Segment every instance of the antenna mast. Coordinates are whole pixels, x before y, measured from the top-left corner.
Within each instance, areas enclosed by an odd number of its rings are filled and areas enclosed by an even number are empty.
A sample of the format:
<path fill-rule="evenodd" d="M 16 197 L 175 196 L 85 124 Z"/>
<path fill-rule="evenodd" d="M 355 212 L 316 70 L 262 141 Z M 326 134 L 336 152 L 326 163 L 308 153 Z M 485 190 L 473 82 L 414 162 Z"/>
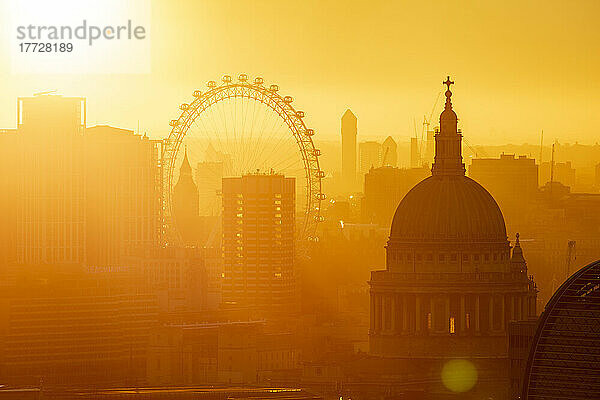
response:
<path fill-rule="evenodd" d="M 543 128 L 541 131 L 540 149 L 539 162 L 540 167 L 542 163 L 543 153 Z"/>

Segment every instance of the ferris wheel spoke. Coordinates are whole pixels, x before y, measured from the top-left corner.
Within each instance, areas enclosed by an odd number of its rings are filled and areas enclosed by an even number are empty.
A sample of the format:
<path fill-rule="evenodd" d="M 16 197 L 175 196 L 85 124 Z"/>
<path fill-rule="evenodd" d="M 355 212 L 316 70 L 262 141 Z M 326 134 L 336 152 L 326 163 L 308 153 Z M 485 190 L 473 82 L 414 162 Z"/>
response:
<path fill-rule="evenodd" d="M 251 125 L 250 129 L 250 134 L 245 139 L 246 143 L 243 143 L 243 151 L 241 156 L 242 158 L 242 165 L 246 164 L 248 157 L 248 153 L 252 145 L 253 126 Z M 242 131 L 245 137 L 246 136 L 247 128 L 246 122 L 247 122 L 250 107 L 249 103 L 246 107 L 246 113 L 245 113 L 242 125 Z M 256 107 L 256 101 L 252 99 L 252 105 L 253 113 L 252 117 L 254 120 L 254 116 Z"/>
<path fill-rule="evenodd" d="M 272 112 L 267 112 L 263 107 L 263 112 L 264 114 L 259 132 L 258 133 L 258 139 L 254 149 L 251 154 L 250 162 L 253 164 L 255 163 L 258 156 L 259 151 L 262 147 L 266 141 L 266 134 L 265 136 L 266 127 L 270 125 L 273 117 Z"/>
<path fill-rule="evenodd" d="M 301 157 L 297 150 L 297 146 L 289 146 L 294 144 L 295 140 L 294 136 L 289 134 L 284 135 L 280 135 L 279 139 L 271 143 L 270 151 L 267 151 L 267 155 L 264 157 L 265 163 L 268 163 L 275 168 L 275 164 L 278 160 L 277 156 L 285 153 L 284 149 L 289 149 L 291 148 L 295 150 L 291 153 L 293 157 L 297 159 L 301 158 Z"/>
<path fill-rule="evenodd" d="M 277 141 L 272 147 L 271 151 L 265 159 L 266 160 L 270 161 L 272 157 L 280 152 L 280 149 L 284 148 L 288 148 L 291 146 L 289 146 L 292 142 L 293 141 L 295 145 L 296 140 L 294 136 L 289 134 L 287 135 L 280 135 L 280 137 Z M 293 153 L 297 156 L 299 155 L 295 153 Z"/>
<path fill-rule="evenodd" d="M 273 143 L 271 141 L 275 135 L 276 130 L 282 124 L 281 120 L 275 112 L 272 112 L 271 118 L 273 121 L 270 129 L 264 133 L 269 132 L 265 135 L 264 146 L 268 146 Z M 260 153 L 261 147 L 257 147 L 255 154 L 256 157 L 260 157 Z M 265 162 L 264 168 L 269 168 L 270 166 L 266 164 L 266 161 L 263 157 L 263 161 Z M 277 115 L 277 117 L 274 116 Z"/>

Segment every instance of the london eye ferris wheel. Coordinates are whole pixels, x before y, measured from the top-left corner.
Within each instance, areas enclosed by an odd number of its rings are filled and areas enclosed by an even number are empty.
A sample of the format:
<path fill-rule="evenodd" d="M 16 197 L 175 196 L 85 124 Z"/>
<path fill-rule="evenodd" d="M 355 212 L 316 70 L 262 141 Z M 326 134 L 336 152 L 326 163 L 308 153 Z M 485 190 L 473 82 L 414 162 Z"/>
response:
<path fill-rule="evenodd" d="M 162 166 L 163 170 L 163 238 L 166 243 L 173 243 L 180 240 L 173 219 L 173 191 L 185 153 L 195 173 L 195 180 L 198 186 L 200 215 L 219 215 L 221 208 L 219 194 L 222 178 L 228 176 L 240 176 L 251 172 L 277 173 L 296 178 L 296 207 L 300 216 L 297 228 L 297 238 L 302 241 L 314 241 L 317 223 L 322 219 L 320 212 L 321 201 L 325 198 L 320 182 L 324 175 L 319 166 L 320 151 L 313 145 L 314 130 L 306 127 L 304 120 L 304 112 L 295 110 L 292 96 L 281 96 L 277 84 L 266 85 L 260 76 L 251 81 L 246 74 L 240 74 L 236 81 L 229 75 L 224 75 L 220 83 L 209 80 L 206 91 L 195 90 L 190 103 L 180 104 L 180 116 L 170 122 L 171 132 L 163 142 Z"/>

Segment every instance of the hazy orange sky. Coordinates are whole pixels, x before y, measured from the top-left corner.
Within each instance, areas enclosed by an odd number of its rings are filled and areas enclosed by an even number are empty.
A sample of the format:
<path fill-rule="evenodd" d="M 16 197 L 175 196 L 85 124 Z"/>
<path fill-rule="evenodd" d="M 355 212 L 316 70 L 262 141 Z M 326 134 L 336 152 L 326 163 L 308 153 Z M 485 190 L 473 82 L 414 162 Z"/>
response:
<path fill-rule="evenodd" d="M 600 1 L 451 1 L 356 1 L 198 0 L 175 1 L 152 1 L 152 73 L 125 75 L 12 75 L 8 61 L 0 63 L 3 90 L 0 96 L 0 127 L 15 127 L 15 98 L 46 90 L 57 90 L 60 94 L 88 97 L 88 124 L 107 124 L 134 129 L 138 124 L 152 136 L 159 137 L 169 131 L 168 121 L 178 115 L 178 104 L 190 101 L 193 89 L 204 89 L 206 81 L 220 78 L 223 74 L 263 76 L 266 82 L 280 84 L 282 94 L 294 95 L 296 108 L 306 111 L 308 125 L 316 129 L 320 139 L 338 139 L 339 119 L 345 109 L 350 107 L 359 118 L 359 134 L 364 138 L 391 134 L 399 140 L 407 140 L 413 133 L 413 118 L 420 122 L 425 114 L 429 114 L 446 75 L 450 74 L 456 83 L 453 100 L 465 135 L 473 144 L 538 143 L 540 130 L 544 129 L 546 140 L 557 138 L 562 142 L 596 143 L 600 121 L 600 29 L 596 21 L 600 11 Z M 4 42 L 1 54 L 8 53 Z"/>

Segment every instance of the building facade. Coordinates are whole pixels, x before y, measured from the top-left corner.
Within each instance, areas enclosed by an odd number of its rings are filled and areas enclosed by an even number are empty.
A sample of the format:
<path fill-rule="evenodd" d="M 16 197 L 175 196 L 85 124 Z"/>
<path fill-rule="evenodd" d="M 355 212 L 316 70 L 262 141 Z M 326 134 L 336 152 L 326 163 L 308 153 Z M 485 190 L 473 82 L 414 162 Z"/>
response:
<path fill-rule="evenodd" d="M 523 380 L 522 394 L 521 398 L 526 400 L 545 399 L 558 399 L 579 400 L 597 398 L 600 385 L 600 261 L 595 261 L 572 274 L 558 289 L 547 304 L 539 320 L 531 345 Z"/>
<path fill-rule="evenodd" d="M 360 166 L 359 170 L 361 178 L 362 179 L 366 173 L 368 173 L 371 168 L 377 168 L 382 166 L 382 146 L 379 142 L 373 141 L 367 141 L 359 144 L 359 148 Z"/>
<path fill-rule="evenodd" d="M 364 196 L 361 207 L 362 219 L 364 223 L 374 223 L 380 226 L 389 226 L 389 222 L 392 218 L 397 207 L 402 199 L 414 185 L 426 177 L 431 172 L 426 168 L 416 168 L 404 169 L 385 166 L 378 168 L 373 168 L 365 175 L 364 190 Z"/>
<path fill-rule="evenodd" d="M 503 154 L 498 158 L 473 159 L 469 169 L 469 176 L 484 187 L 494 198 L 498 203 L 505 218 L 511 221 L 523 216 L 528 210 L 529 205 L 534 201 L 538 191 L 538 167 L 534 159 L 523 156 L 516 157 L 512 154 Z"/>
<path fill-rule="evenodd" d="M 4 175 L 0 182 L 0 203 L 3 222 L 2 237 L 6 238 L 2 245 L 3 259 L 18 264 L 35 265 L 44 264 L 67 265 L 118 266 L 126 250 L 138 246 L 157 244 L 159 240 L 161 211 L 160 189 L 161 185 L 158 163 L 159 143 L 128 130 L 106 126 L 86 127 L 86 99 L 47 95 L 17 99 L 17 129 L 2 131 L 0 155 L 7 169 L 16 172 Z"/>
<path fill-rule="evenodd" d="M 232 307 L 251 307 L 258 312 L 284 310 L 288 312 L 297 308 L 297 290 L 296 286 L 297 272 L 294 266 L 295 244 L 295 178 L 287 178 L 279 174 L 262 174 L 258 173 L 234 178 L 224 178 L 222 187 L 223 205 L 222 221 L 223 227 L 223 264 L 222 297 L 225 304 Z"/>

